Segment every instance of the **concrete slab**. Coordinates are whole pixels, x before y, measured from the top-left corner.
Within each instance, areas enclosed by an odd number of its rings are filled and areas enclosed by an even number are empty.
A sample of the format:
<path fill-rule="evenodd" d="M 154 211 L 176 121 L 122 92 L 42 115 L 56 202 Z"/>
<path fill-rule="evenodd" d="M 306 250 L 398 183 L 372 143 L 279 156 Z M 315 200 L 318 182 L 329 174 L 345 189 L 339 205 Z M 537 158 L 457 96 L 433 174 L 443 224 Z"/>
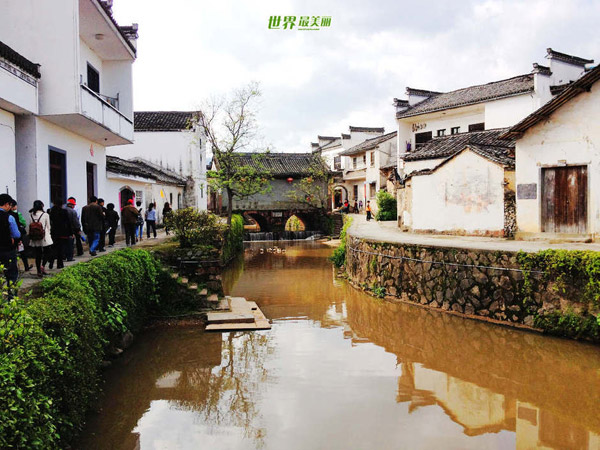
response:
<path fill-rule="evenodd" d="M 231 311 L 232 312 L 211 312 L 207 313 L 207 322 L 210 324 L 237 323 L 254 323 L 255 319 L 254 314 L 243 313 Z"/>
<path fill-rule="evenodd" d="M 252 316 L 252 322 L 235 322 L 221 323 L 209 322 L 206 328 L 206 331 L 239 331 L 244 330 L 251 331 L 271 329 L 271 325 L 267 318 L 264 315 L 255 302 L 246 301 L 246 299 L 239 297 L 230 297 L 226 298 L 230 303 L 232 313 L 208 313 L 209 316 L 220 315 L 225 316 L 226 314 L 246 316 Z"/>

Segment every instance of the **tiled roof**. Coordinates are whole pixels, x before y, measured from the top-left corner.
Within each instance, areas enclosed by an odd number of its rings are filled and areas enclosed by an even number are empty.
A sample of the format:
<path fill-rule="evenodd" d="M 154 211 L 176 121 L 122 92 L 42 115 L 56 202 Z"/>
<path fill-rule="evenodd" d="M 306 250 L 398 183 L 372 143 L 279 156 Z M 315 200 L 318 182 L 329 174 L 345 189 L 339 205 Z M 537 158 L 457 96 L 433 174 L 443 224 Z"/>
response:
<path fill-rule="evenodd" d="M 26 58 L 18 53 L 7 45 L 0 41 L 0 57 L 13 64 L 21 69 L 25 72 L 34 77 L 39 79 L 41 76 L 39 69 L 39 64 L 36 64 L 30 61 Z"/>
<path fill-rule="evenodd" d="M 238 161 L 237 166 L 249 166 L 254 168 L 259 171 L 267 171 L 275 178 L 282 178 L 292 176 L 304 176 L 310 174 L 310 169 L 318 167 L 323 168 L 321 158 L 311 153 L 238 153 L 234 155 Z M 216 167 L 220 167 L 216 158 Z"/>
<path fill-rule="evenodd" d="M 359 127 L 349 126 L 349 131 L 352 132 L 371 132 L 384 133 L 384 129 L 383 127 L 379 128 L 365 127 Z"/>
<path fill-rule="evenodd" d="M 514 147 L 500 147 L 484 146 L 473 144 L 468 144 L 447 158 L 435 167 L 430 169 L 423 169 L 409 173 L 407 179 L 416 176 L 429 175 L 436 171 L 464 151 L 468 149 L 488 160 L 496 163 L 510 169 L 514 169 L 515 165 Z"/>
<path fill-rule="evenodd" d="M 593 63 L 595 61 L 592 59 L 586 59 L 556 51 L 551 48 L 547 48 L 547 58 L 556 59 L 567 63 L 580 66 L 584 66 L 589 63 Z"/>
<path fill-rule="evenodd" d="M 186 185 L 186 179 L 182 176 L 170 170 L 161 167 L 140 158 L 130 160 L 126 160 L 116 157 L 106 155 L 106 168 L 108 172 L 127 175 L 136 176 L 153 180 L 168 184 L 181 185 Z"/>
<path fill-rule="evenodd" d="M 503 98 L 530 92 L 534 90 L 534 74 L 526 74 L 504 80 L 468 87 L 445 93 L 434 95 L 427 99 L 412 106 L 407 109 L 396 114 L 396 118 L 403 118 L 468 105 L 480 103 L 485 101 Z"/>
<path fill-rule="evenodd" d="M 346 134 L 342 133 L 341 135 L 342 139 L 351 139 L 351 135 L 350 134 Z"/>
<path fill-rule="evenodd" d="M 500 137 L 511 139 L 518 138 L 531 127 L 544 120 L 547 120 L 555 111 L 575 97 L 584 92 L 589 92 L 593 85 L 600 80 L 600 65 L 590 70 L 577 80 L 571 83 L 559 94 L 547 103 L 541 107 L 512 127 Z"/>
<path fill-rule="evenodd" d="M 193 119 L 198 113 L 195 111 L 148 111 L 140 112 L 134 112 L 134 131 L 181 131 L 188 130 Z"/>
<path fill-rule="evenodd" d="M 570 84 L 571 83 L 566 83 L 566 84 L 550 86 L 550 91 L 553 97 L 563 92 Z"/>
<path fill-rule="evenodd" d="M 130 40 L 130 38 L 138 38 L 137 32 L 138 30 L 137 25 L 129 26 L 125 26 L 121 27 L 117 22 L 113 15 L 112 10 L 112 2 L 108 2 L 105 0 L 98 0 L 98 2 L 120 34 L 132 51 L 135 56 L 137 51 L 134 45 Z"/>
<path fill-rule="evenodd" d="M 340 146 L 341 144 L 341 138 L 336 138 L 336 139 L 329 142 L 321 146 L 321 150 L 326 150 L 333 147 Z"/>
<path fill-rule="evenodd" d="M 413 152 L 403 154 L 402 157 L 405 161 L 411 161 L 446 158 L 462 150 L 467 146 L 472 145 L 485 149 L 490 152 L 496 147 L 499 152 L 503 152 L 507 149 L 514 149 L 515 144 L 513 139 L 500 139 L 499 136 L 507 132 L 508 128 L 502 128 L 475 132 L 463 133 L 447 136 L 434 138 L 417 150 Z"/>
<path fill-rule="evenodd" d="M 348 156 L 359 154 L 376 147 L 380 144 L 388 140 L 392 139 L 396 137 L 397 133 L 396 131 L 390 133 L 363 141 L 362 143 L 358 144 L 343 152 L 339 155 Z"/>

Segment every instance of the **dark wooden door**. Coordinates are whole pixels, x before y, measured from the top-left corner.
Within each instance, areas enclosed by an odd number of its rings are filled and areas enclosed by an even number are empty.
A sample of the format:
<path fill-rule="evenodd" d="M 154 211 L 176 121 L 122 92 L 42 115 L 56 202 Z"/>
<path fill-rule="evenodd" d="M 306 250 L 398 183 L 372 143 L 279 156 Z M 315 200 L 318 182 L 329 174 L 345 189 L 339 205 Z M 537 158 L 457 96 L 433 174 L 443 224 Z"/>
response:
<path fill-rule="evenodd" d="M 95 164 L 88 162 L 86 164 L 87 193 L 87 201 L 93 196 L 95 196 L 96 190 L 96 175 Z"/>
<path fill-rule="evenodd" d="M 587 229 L 587 166 L 575 166 L 573 167 L 566 167 L 546 168 L 542 169 L 542 231 L 560 233 L 586 233 Z"/>
<path fill-rule="evenodd" d="M 66 199 L 66 157 L 65 153 L 59 151 L 49 150 L 49 157 L 50 181 L 50 201 L 60 200 L 64 202 Z"/>

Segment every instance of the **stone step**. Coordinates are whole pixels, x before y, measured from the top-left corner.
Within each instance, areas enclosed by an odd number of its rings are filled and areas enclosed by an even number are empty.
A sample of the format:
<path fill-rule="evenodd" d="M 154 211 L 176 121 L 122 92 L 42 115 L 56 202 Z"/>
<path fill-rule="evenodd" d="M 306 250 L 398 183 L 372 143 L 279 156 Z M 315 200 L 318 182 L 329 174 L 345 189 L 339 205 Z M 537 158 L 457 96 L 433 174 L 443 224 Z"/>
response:
<path fill-rule="evenodd" d="M 194 283 L 192 283 L 188 285 L 188 289 L 193 290 L 198 290 L 198 284 Z"/>
<path fill-rule="evenodd" d="M 207 299 L 208 302 L 213 303 L 217 303 L 219 302 L 219 298 L 217 294 L 211 294 Z"/>
<path fill-rule="evenodd" d="M 208 312 L 207 315 L 207 320 L 208 324 L 223 324 L 254 323 L 255 319 L 254 315 L 250 313 L 226 312 Z"/>
<path fill-rule="evenodd" d="M 223 298 L 225 299 L 220 300 L 218 304 L 215 308 L 216 311 L 230 311 L 231 309 L 231 305 L 229 297 Z"/>
<path fill-rule="evenodd" d="M 212 318 L 215 319 L 237 316 L 249 318 L 250 316 L 254 319 L 241 322 L 237 321 L 225 321 L 217 322 L 208 320 L 209 322 L 205 329 L 207 331 L 219 331 L 223 332 L 228 331 L 245 330 L 250 331 L 263 330 L 267 330 L 271 328 L 271 324 L 258 307 L 256 303 L 248 301 L 244 298 L 238 297 L 228 297 L 225 299 L 230 301 L 232 313 L 220 313 L 216 312 L 207 314 Z"/>
<path fill-rule="evenodd" d="M 187 277 L 181 277 L 181 283 L 184 284 L 188 284 L 189 281 Z"/>
<path fill-rule="evenodd" d="M 206 297 L 208 294 L 208 290 L 205 288 L 203 288 L 199 293 L 199 295 L 204 296 Z"/>
<path fill-rule="evenodd" d="M 171 273 L 172 280 L 173 279 L 177 279 L 179 278 L 179 274 L 177 273 Z"/>

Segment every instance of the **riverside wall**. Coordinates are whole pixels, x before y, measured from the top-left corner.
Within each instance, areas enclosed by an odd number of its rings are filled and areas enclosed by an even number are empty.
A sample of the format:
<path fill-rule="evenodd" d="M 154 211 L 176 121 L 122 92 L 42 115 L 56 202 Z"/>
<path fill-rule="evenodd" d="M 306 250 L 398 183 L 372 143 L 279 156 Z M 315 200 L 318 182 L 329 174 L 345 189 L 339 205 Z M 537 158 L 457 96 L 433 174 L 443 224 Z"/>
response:
<path fill-rule="evenodd" d="M 533 271 L 526 276 L 519 263 L 515 252 L 465 249 L 407 244 L 384 243 L 348 236 L 346 251 L 346 273 L 351 282 L 388 299 L 395 299 L 485 320 L 498 321 L 513 325 L 533 326 L 536 316 L 556 311 L 563 312 L 567 310 L 584 311 L 587 305 L 561 296 L 551 281 L 545 280 L 542 273 Z"/>

